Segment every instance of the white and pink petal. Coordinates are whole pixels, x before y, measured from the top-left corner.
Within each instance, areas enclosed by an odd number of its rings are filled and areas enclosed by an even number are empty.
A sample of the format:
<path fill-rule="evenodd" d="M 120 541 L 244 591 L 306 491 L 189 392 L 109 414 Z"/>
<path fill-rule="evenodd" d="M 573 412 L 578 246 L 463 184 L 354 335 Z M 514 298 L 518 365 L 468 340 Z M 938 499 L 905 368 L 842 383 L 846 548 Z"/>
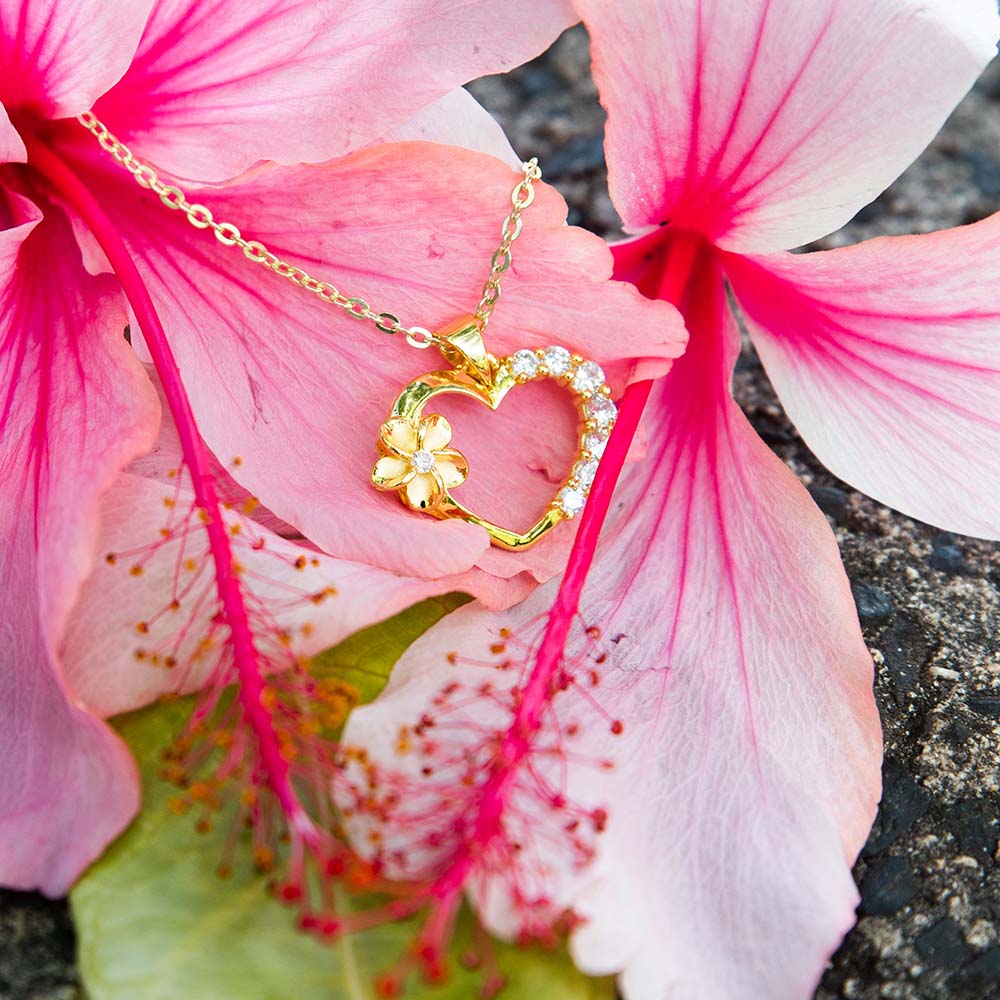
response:
<path fill-rule="evenodd" d="M 127 320 L 123 302 L 112 278 L 86 274 L 62 212 L 46 204 L 44 221 L 34 219 L 0 233 L 0 466 L 3 470 L 0 504 L 0 576 L 0 757 L 0 884 L 63 894 L 80 871 L 119 833 L 138 807 L 139 783 L 129 751 L 108 728 L 80 707 L 63 674 L 56 647 L 81 582 L 92 564 L 99 496 L 129 460 L 153 444 L 160 415 L 155 392 L 121 334 Z"/>
<path fill-rule="evenodd" d="M 451 0 L 386 0 L 377 4 L 322 0 L 273 0 L 263 5 L 230 0 L 157 0 L 128 71 L 97 105 L 97 114 L 141 156 L 182 177 L 211 181 L 235 176 L 263 159 L 285 163 L 320 162 L 345 154 L 389 133 L 469 79 L 509 69 L 539 53 L 576 18 L 569 0 L 547 0 L 540 4 L 517 0 L 504 6 L 503 16 L 516 30 L 496 31 L 496 8 Z M 469 119 L 472 137 L 482 136 L 482 118 Z"/>
<path fill-rule="evenodd" d="M 995 275 L 1000 272 L 1000 214 L 973 225 L 927 235 L 881 239 L 821 254 L 726 257 L 727 272 L 759 353 L 784 406 L 805 441 L 831 471 L 864 492 L 906 514 L 955 532 L 989 538 L 1000 537 L 1000 308 L 995 296 Z"/>
<path fill-rule="evenodd" d="M 608 813 L 594 863 L 577 872 L 558 844 L 567 840 L 565 805 L 542 805 L 527 774 L 518 779 L 502 823 L 518 842 L 523 864 L 473 876 L 469 886 L 490 928 L 502 934 L 515 933 L 524 912 L 513 891 L 533 886 L 540 871 L 551 908 L 570 907 L 585 920 L 571 935 L 572 954 L 583 970 L 596 974 L 618 973 L 625 1000 L 726 1000 L 738 996 L 801 1000 L 810 995 L 830 955 L 853 920 L 857 893 L 849 871 L 871 824 L 879 792 L 880 734 L 872 690 L 872 670 L 834 538 L 803 487 L 753 432 L 728 393 L 729 376 L 739 346 L 717 266 L 705 267 L 685 309 L 692 344 L 650 400 L 650 453 L 628 471 L 584 596 L 581 627 L 568 648 L 564 669 L 600 672 L 600 685 L 587 694 L 556 694 L 540 757 L 534 762 L 566 801 Z M 504 723 L 503 690 L 522 681 L 516 669 L 485 670 L 489 662 L 530 660 L 535 634 L 556 593 L 554 581 L 509 612 L 497 615 L 470 604 L 431 629 L 405 654 L 381 698 L 352 715 L 346 734 L 389 774 L 395 769 L 419 782 L 420 755 L 399 753 L 399 727 L 428 714 L 451 759 L 461 759 L 458 741 L 479 741 L 487 728 Z M 388 858 L 397 837 L 415 864 L 440 871 L 447 863 L 446 839 L 421 838 L 415 825 L 422 800 L 416 796 L 414 810 L 385 832 Z M 442 718 L 441 690 L 453 681 L 475 687 L 489 681 L 489 696 L 467 697 L 463 725 Z M 569 723 L 577 722 L 584 739 L 570 744 Z M 583 626 L 597 627 L 603 639 L 584 639 Z M 624 733 L 615 736 L 612 718 L 623 721 Z"/>
<path fill-rule="evenodd" d="M 79 599 L 69 618 L 59 651 L 64 669 L 80 705 L 101 718 L 133 710 L 167 693 L 187 693 L 200 689 L 218 664 L 217 657 L 202 654 L 203 642 L 212 634 L 217 605 L 205 538 L 196 515 L 188 531 L 178 530 L 179 517 L 191 508 L 194 497 L 182 476 L 181 486 L 139 474 L 142 463 L 122 474 L 103 498 L 100 509 L 98 543 L 101 554 L 130 553 L 129 558 L 101 559 L 83 583 Z M 225 513 L 236 557 L 242 565 L 243 586 L 260 649 L 265 650 L 277 643 L 306 658 L 331 647 L 353 632 L 385 619 L 428 596 L 448 592 L 451 585 L 404 577 L 370 566 L 336 559 L 278 535 L 236 510 Z M 180 455 L 169 455 L 170 442 L 162 442 L 156 454 L 178 468 Z M 165 542 L 161 533 L 173 524 L 173 539 Z M 131 574 L 134 565 L 142 565 L 141 576 Z"/>
<path fill-rule="evenodd" d="M 86 110 L 125 73 L 134 54 L 154 0 L 130 0 L 126 3 L 109 3 L 104 0 L 1 0 L 0 5 L 0 102 L 9 111 L 16 110 L 53 118 L 70 117 Z"/>
<path fill-rule="evenodd" d="M 636 0 L 627 4 L 575 0 L 591 35 L 595 77 L 609 117 L 606 142 L 612 198 L 627 227 L 634 232 L 666 221 L 699 231 L 728 250 L 753 253 L 797 247 L 837 229 L 883 190 L 920 154 L 996 52 L 1000 21 L 994 0 L 722 0 Z M 928 72 L 928 52 L 933 52 L 933 72 Z"/>

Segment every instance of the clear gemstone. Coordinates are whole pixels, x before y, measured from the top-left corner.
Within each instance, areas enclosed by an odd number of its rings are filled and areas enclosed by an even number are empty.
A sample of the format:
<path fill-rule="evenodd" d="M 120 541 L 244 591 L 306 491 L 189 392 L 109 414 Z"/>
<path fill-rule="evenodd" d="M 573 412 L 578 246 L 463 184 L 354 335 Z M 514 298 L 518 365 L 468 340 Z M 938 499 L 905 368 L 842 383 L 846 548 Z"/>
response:
<path fill-rule="evenodd" d="M 532 378 L 537 374 L 539 366 L 539 360 L 531 350 L 523 349 L 516 352 L 510 359 L 510 368 L 515 376 Z"/>
<path fill-rule="evenodd" d="M 602 395 L 596 395 L 587 400 L 585 407 L 585 412 L 588 418 L 594 421 L 598 427 L 608 427 L 615 419 L 617 412 L 614 402 Z"/>
<path fill-rule="evenodd" d="M 411 464 L 415 471 L 422 474 L 430 472 L 435 467 L 436 461 L 434 455 L 430 451 L 424 450 L 419 450 L 414 452 L 411 458 Z"/>
<path fill-rule="evenodd" d="M 578 366 L 573 376 L 572 382 L 574 390 L 580 393 L 589 393 L 599 388 L 604 382 L 605 377 L 602 368 L 593 361 L 585 361 Z"/>
<path fill-rule="evenodd" d="M 593 482 L 598 468 L 598 461 L 594 459 L 578 461 L 573 470 L 574 477 L 584 488 L 589 489 Z"/>
<path fill-rule="evenodd" d="M 567 486 L 562 489 L 558 494 L 557 501 L 562 510 L 568 515 L 572 517 L 579 513 L 583 508 L 586 502 L 586 493 L 582 490 Z"/>
<path fill-rule="evenodd" d="M 549 373 L 554 376 L 561 376 L 569 371 L 571 364 L 571 353 L 565 348 L 557 346 L 550 346 L 543 351 L 543 361 Z"/>
<path fill-rule="evenodd" d="M 606 432 L 598 430 L 585 433 L 582 442 L 583 448 L 598 459 L 603 455 L 608 438 Z"/>

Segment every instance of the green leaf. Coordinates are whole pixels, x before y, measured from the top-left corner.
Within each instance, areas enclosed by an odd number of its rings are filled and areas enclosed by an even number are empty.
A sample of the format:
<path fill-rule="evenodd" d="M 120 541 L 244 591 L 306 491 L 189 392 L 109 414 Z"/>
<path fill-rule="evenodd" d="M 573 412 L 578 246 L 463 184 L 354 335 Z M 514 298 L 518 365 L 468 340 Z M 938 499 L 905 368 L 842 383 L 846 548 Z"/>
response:
<path fill-rule="evenodd" d="M 376 1000 L 375 978 L 403 955 L 415 936 L 416 923 L 390 924 L 325 945 L 295 929 L 293 911 L 272 899 L 264 877 L 252 871 L 245 842 L 237 852 L 231 880 L 223 881 L 216 874 L 231 825 L 221 816 L 209 834 L 196 834 L 191 817 L 177 817 L 168 807 L 176 792 L 157 777 L 161 751 L 183 727 L 191 703 L 164 703 L 118 719 L 118 729 L 138 759 L 144 787 L 144 808 L 130 828 L 78 883 L 71 896 L 83 983 L 91 1000 Z M 322 670 L 341 672 L 369 699 L 383 686 L 394 661 L 411 640 L 458 603 L 453 597 L 423 604 L 374 629 L 366 630 L 321 657 Z M 547 1000 L 611 1000 L 615 993 L 610 979 L 587 979 L 578 973 L 564 954 L 519 949 L 501 944 L 496 947 L 498 962 L 509 983 L 500 1000 L 543 997 Z M 477 995 L 480 976 L 454 965 L 453 978 L 443 987 L 427 987 L 411 979 L 406 997 L 444 1000 L 469 1000 Z M 345 912 L 358 904 L 343 891 L 338 903 Z M 468 937 L 471 920 L 466 913 L 458 937 Z"/>

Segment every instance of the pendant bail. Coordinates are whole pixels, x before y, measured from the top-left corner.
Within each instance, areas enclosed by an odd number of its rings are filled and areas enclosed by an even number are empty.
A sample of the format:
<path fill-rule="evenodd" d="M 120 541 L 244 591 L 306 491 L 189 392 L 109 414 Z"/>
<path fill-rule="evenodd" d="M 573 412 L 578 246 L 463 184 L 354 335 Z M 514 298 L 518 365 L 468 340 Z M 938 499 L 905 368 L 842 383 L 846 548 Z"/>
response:
<path fill-rule="evenodd" d="M 437 332 L 438 346 L 445 359 L 454 367 L 465 371 L 479 382 L 487 382 L 492 379 L 496 366 L 496 360 L 486 349 L 485 343 L 474 316 L 468 315 L 457 320 Z"/>

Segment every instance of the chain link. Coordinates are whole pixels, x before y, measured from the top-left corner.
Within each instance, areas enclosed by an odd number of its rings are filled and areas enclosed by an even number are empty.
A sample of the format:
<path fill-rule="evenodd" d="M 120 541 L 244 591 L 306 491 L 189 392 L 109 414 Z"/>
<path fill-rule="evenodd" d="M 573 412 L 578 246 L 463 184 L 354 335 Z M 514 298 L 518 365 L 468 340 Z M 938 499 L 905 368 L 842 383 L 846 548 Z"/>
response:
<path fill-rule="evenodd" d="M 153 167 L 137 159 L 127 145 L 120 140 L 90 111 L 79 114 L 77 121 L 97 139 L 100 146 L 131 174 L 139 185 L 154 192 L 168 209 L 182 212 L 193 227 L 204 230 L 210 229 L 222 245 L 239 247 L 248 261 L 260 265 L 323 301 L 341 309 L 354 319 L 372 322 L 377 330 L 388 335 L 403 334 L 409 346 L 424 350 L 438 342 L 432 331 L 419 326 L 405 326 L 393 312 L 374 310 L 364 298 L 347 296 L 331 283 L 313 276 L 301 268 L 279 257 L 259 241 L 245 239 L 236 225 L 226 221 L 217 221 L 208 206 L 190 202 L 181 187 L 164 182 Z M 500 296 L 500 278 L 511 264 L 511 246 L 520 234 L 522 226 L 521 214 L 534 200 L 533 182 L 541 178 L 541 171 L 535 158 L 521 165 L 525 176 L 510 195 L 513 209 L 503 222 L 501 243 L 493 255 L 490 274 L 475 316 L 477 328 L 484 330 Z"/>
<path fill-rule="evenodd" d="M 535 157 L 521 165 L 525 176 L 511 193 L 512 210 L 501 225 L 501 242 L 492 257 L 489 277 L 484 286 L 481 300 L 475 315 L 476 325 L 480 333 L 484 331 L 499 300 L 501 292 L 501 279 L 512 263 L 512 244 L 520 236 L 523 225 L 521 215 L 533 202 L 535 195 L 533 183 L 541 178 L 541 170 Z"/>

